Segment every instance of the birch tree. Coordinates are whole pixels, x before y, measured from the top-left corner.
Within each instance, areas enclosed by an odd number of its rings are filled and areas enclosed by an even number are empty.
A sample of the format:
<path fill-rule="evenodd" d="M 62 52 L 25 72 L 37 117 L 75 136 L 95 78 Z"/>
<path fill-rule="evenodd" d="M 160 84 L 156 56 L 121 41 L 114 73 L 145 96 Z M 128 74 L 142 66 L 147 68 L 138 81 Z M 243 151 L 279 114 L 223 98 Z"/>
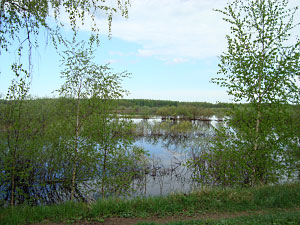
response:
<path fill-rule="evenodd" d="M 65 122 L 63 126 L 67 129 L 62 140 L 64 142 L 62 151 L 66 151 L 69 156 L 70 168 L 70 188 L 71 186 L 70 200 L 74 199 L 77 186 L 81 181 L 80 177 L 87 178 L 86 173 L 92 169 L 94 174 L 87 177 L 92 177 L 96 180 L 101 176 L 102 194 L 104 197 L 104 189 L 105 183 L 108 179 L 102 178 L 108 173 L 110 177 L 114 174 L 109 170 L 109 167 L 119 171 L 117 157 L 128 160 L 126 155 L 132 143 L 131 143 L 129 135 L 121 130 L 129 130 L 128 124 L 118 121 L 113 114 L 113 100 L 117 99 L 123 96 L 126 92 L 121 86 L 122 79 L 129 76 L 128 72 L 114 73 L 108 65 L 101 66 L 93 63 L 93 50 L 89 48 L 85 48 L 83 43 L 76 43 L 75 38 L 72 42 L 66 42 L 68 48 L 64 52 L 62 60 L 63 66 L 62 77 L 66 80 L 59 91 L 62 96 L 70 99 L 73 104 L 66 114 Z"/>
<path fill-rule="evenodd" d="M 240 166 L 244 165 L 244 182 L 253 185 L 259 183 L 266 183 L 271 174 L 275 175 L 283 164 L 279 156 L 284 150 L 283 144 L 284 140 L 279 138 L 280 126 L 284 126 L 285 105 L 291 103 L 298 102 L 299 90 L 296 84 L 296 80 L 300 74 L 300 42 L 296 35 L 298 24 L 293 21 L 299 7 L 289 8 L 289 0 L 234 0 L 226 6 L 223 10 L 217 9 L 224 16 L 224 20 L 230 24 L 230 33 L 226 37 L 228 46 L 226 51 L 220 57 L 219 71 L 224 77 L 212 79 L 214 82 L 227 89 L 229 95 L 233 96 L 235 103 L 244 102 L 249 103 L 242 113 L 236 111 L 235 120 L 230 120 L 228 124 L 230 128 L 218 134 L 230 137 L 230 143 L 227 138 L 219 140 L 217 150 L 222 152 L 221 148 L 227 149 L 229 154 L 236 156 L 241 155 L 236 159 L 241 161 Z M 230 167 L 236 172 L 240 169 L 237 162 Z"/>

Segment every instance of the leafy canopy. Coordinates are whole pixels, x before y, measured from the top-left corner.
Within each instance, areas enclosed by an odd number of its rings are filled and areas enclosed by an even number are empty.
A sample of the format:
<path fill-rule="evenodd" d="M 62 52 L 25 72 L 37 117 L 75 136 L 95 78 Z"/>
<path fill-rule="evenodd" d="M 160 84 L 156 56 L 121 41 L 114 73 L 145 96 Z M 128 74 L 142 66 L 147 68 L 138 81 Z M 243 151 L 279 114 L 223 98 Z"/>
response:
<path fill-rule="evenodd" d="M 213 79 L 214 82 L 228 89 L 228 93 L 233 96 L 236 102 L 243 100 L 253 103 L 268 103 L 277 101 L 284 102 L 295 99 L 298 95 L 298 91 L 296 83 L 296 79 L 300 74 L 300 42 L 298 38 L 294 37 L 294 41 L 292 38 L 299 23 L 294 23 L 294 17 L 299 7 L 292 8 L 288 8 L 288 0 L 277 1 L 269 0 L 235 0 L 229 4 L 222 10 L 216 10 L 224 15 L 223 19 L 231 25 L 230 34 L 226 36 L 228 44 L 228 49 L 220 57 L 219 74 L 225 74 L 224 78 Z"/>
<path fill-rule="evenodd" d="M 289 134 L 284 134 L 282 130 L 291 130 L 287 108 L 287 104 L 299 101 L 299 90 L 296 81 L 300 74 L 300 39 L 294 36 L 300 23 L 293 22 L 299 7 L 289 8 L 289 0 L 233 0 L 222 10 L 215 10 L 224 15 L 224 20 L 230 24 L 230 33 L 226 37 L 228 46 L 226 51 L 220 56 L 219 73 L 225 77 L 213 79 L 215 83 L 227 88 L 229 95 L 233 96 L 235 102 L 245 101 L 249 104 L 241 110 L 235 109 L 225 127 L 218 129 L 215 139 L 211 142 L 212 146 L 211 152 L 203 156 L 210 166 L 205 171 L 207 177 L 213 177 L 222 185 L 255 185 L 279 181 L 282 175 L 289 175 L 287 151 L 288 139 Z"/>
<path fill-rule="evenodd" d="M 5 52 L 10 52 L 15 51 L 13 44 L 17 46 L 17 51 L 20 59 L 24 51 L 29 51 L 24 55 L 28 57 L 28 62 L 29 66 L 28 71 L 30 74 L 32 65 L 31 58 L 32 48 L 38 47 L 39 43 L 37 38 L 41 31 L 46 31 L 56 48 L 59 43 L 61 43 L 64 38 L 61 31 L 65 21 L 69 24 L 75 35 L 81 26 L 86 25 L 90 25 L 91 34 L 90 39 L 91 43 L 95 42 L 99 45 L 99 35 L 100 27 L 97 21 L 96 17 L 100 17 L 102 13 L 107 16 L 109 31 L 109 35 L 110 37 L 112 18 L 114 13 L 120 12 L 122 16 L 127 17 L 128 15 L 129 0 L 115 0 L 111 1 L 105 0 L 0 0 L 0 56 Z M 17 64 L 23 66 L 21 62 Z"/>

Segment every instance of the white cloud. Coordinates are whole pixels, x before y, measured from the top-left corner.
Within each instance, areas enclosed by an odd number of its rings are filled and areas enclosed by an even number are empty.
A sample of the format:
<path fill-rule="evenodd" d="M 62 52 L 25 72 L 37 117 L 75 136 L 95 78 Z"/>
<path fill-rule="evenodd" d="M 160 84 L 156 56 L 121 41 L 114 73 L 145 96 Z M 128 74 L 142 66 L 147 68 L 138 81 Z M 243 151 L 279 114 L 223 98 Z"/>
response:
<path fill-rule="evenodd" d="M 174 58 L 172 62 L 175 63 L 183 63 L 187 61 L 187 59 L 181 58 Z"/>
<path fill-rule="evenodd" d="M 225 47 L 225 27 L 220 14 L 213 11 L 213 8 L 221 8 L 226 4 L 226 0 L 132 0 L 129 12 L 129 18 L 126 20 L 117 16 L 113 18 L 112 31 L 113 36 L 127 41 L 137 43 L 142 47 L 138 50 L 137 54 L 141 56 L 154 56 L 160 59 L 175 63 L 185 62 L 189 59 L 201 59 L 219 55 Z M 100 23 L 104 28 L 107 21 L 102 18 Z"/>
<path fill-rule="evenodd" d="M 131 6 L 129 9 L 129 17 L 127 20 L 119 15 L 113 16 L 112 31 L 112 36 L 129 42 L 138 43 L 141 47 L 137 50 L 136 55 L 147 57 L 153 56 L 169 63 L 180 63 L 192 59 L 203 59 L 220 55 L 226 48 L 226 43 L 225 36 L 229 31 L 229 25 L 223 21 L 220 13 L 213 11 L 213 9 L 223 9 L 229 0 L 131 0 Z M 104 32 L 107 27 L 107 17 L 99 15 L 97 22 Z M 298 0 L 290 0 L 290 6 L 299 5 Z M 81 29 L 89 29 L 88 23 Z"/>

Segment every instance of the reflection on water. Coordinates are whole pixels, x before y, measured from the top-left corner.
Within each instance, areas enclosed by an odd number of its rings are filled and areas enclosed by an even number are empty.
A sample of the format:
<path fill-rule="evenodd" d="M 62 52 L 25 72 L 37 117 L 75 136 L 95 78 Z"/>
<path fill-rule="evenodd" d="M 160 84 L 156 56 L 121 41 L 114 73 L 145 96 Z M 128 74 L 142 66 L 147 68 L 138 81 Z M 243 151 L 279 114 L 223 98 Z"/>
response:
<path fill-rule="evenodd" d="M 127 129 L 135 134 L 135 141 L 132 147 L 130 142 L 121 142 L 117 137 L 114 144 L 110 142 L 111 146 L 103 146 L 101 149 L 99 144 L 92 142 L 87 149 L 97 149 L 97 151 L 92 151 L 93 155 L 84 163 L 73 164 L 69 157 L 67 145 L 60 145 L 60 140 L 54 144 L 44 146 L 43 149 L 47 155 L 61 151 L 65 157 L 54 158 L 49 161 L 45 157 L 45 161 L 37 162 L 31 177 L 29 184 L 20 182 L 24 199 L 19 198 L 19 203 L 23 203 L 29 199 L 31 204 L 57 203 L 69 200 L 71 195 L 71 186 L 72 168 L 75 166 L 77 173 L 77 183 L 75 187 L 75 194 L 74 199 L 82 201 L 90 201 L 111 196 L 120 196 L 127 197 L 131 194 L 135 196 L 164 195 L 176 192 L 190 192 L 197 184 L 193 179 L 194 171 L 189 170 L 186 164 L 188 160 L 196 156 L 206 142 L 206 138 L 211 135 L 213 128 L 217 123 L 213 121 L 182 121 L 166 120 L 162 121 L 160 117 L 147 120 L 139 119 L 132 119 L 134 125 L 132 130 Z M 0 185 L 0 206 L 8 203 L 10 184 L 9 179 L 7 182 Z M 144 148 L 149 152 L 149 157 L 145 156 Z M 135 146 L 141 147 L 144 149 L 134 147 Z M 26 196 L 31 197 L 26 200 Z"/>
<path fill-rule="evenodd" d="M 183 192 L 191 192 L 198 184 L 193 179 L 193 172 L 186 165 L 188 160 L 195 156 L 196 152 L 200 151 L 207 144 L 207 138 L 213 135 L 214 127 L 218 125 L 216 121 L 194 121 L 184 124 L 184 121 L 162 121 L 158 118 L 148 120 L 136 119 L 133 120 L 137 127 L 137 129 L 142 129 L 142 134 L 138 135 L 134 144 L 137 146 L 142 147 L 150 153 L 149 160 L 145 173 L 144 184 L 143 188 L 138 191 L 137 195 L 165 195 L 170 193 Z"/>
<path fill-rule="evenodd" d="M 146 169 L 143 189 L 139 190 L 138 194 L 143 195 L 164 195 L 175 192 L 189 192 L 202 185 L 222 185 L 222 179 L 220 182 L 220 171 L 216 170 L 220 168 L 218 159 L 211 160 L 210 152 L 213 145 L 211 140 L 216 137 L 215 128 L 223 124 L 223 122 L 211 121 L 161 121 L 156 118 L 152 120 L 135 120 L 137 135 L 135 145 L 142 147 L 150 153 L 148 165 Z M 279 182 L 293 181 L 300 178 L 298 169 L 297 169 L 288 174 L 284 175 L 280 178 Z M 248 172 L 241 172 L 241 174 L 247 178 Z M 206 174 L 207 170 L 212 170 L 212 174 Z M 224 160 L 225 167 L 228 161 Z M 226 173 L 223 177 L 228 178 Z"/>

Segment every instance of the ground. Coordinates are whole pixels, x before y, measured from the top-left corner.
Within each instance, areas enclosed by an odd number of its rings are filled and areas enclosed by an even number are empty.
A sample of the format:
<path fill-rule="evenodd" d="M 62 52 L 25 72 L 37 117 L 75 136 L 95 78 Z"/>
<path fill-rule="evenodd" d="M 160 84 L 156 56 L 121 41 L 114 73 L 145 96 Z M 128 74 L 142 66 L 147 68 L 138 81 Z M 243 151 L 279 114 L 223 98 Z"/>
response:
<path fill-rule="evenodd" d="M 268 213 L 268 211 L 249 211 L 245 212 L 223 213 L 212 213 L 202 214 L 191 216 L 174 216 L 143 218 L 105 218 L 104 221 L 100 222 L 79 221 L 75 222 L 71 222 L 55 223 L 45 221 L 42 223 L 38 223 L 33 225 L 67 225 L 71 224 L 76 225 L 133 225 L 138 223 L 139 222 L 152 222 L 161 223 L 163 224 L 168 222 L 179 221 L 195 220 L 212 219 L 222 219 L 239 217 L 243 216 L 258 215 L 262 215 Z M 300 209 L 293 209 L 294 212 L 295 210 L 300 212 Z M 279 210 L 282 211 L 287 211 L 285 210 Z"/>

